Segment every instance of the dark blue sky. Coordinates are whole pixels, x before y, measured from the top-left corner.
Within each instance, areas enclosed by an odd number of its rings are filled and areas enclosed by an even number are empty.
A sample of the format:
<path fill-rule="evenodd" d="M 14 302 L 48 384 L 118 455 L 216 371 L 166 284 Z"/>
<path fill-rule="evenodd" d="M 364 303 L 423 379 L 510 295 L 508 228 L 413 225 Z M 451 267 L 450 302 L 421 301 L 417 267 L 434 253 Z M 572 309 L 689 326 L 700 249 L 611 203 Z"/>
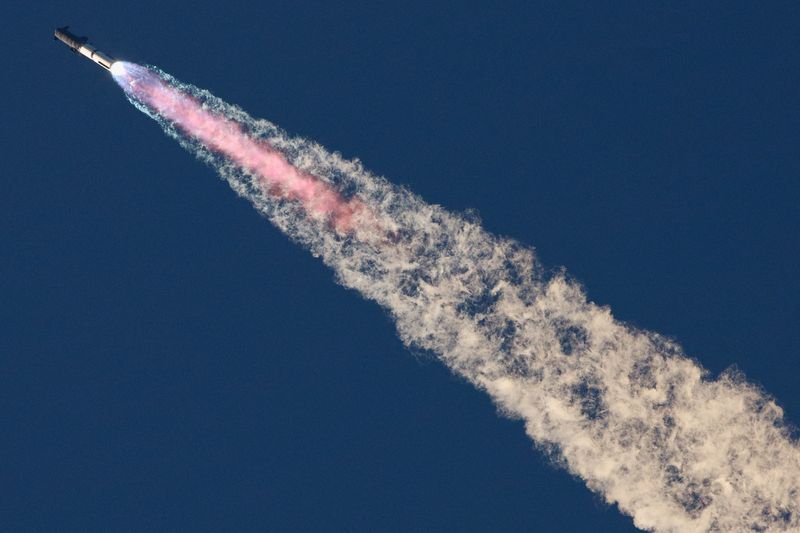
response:
<path fill-rule="evenodd" d="M 2 121 L 0 408 L 0 523 L 3 531 L 614 531 L 635 531 L 630 522 L 532 449 L 520 423 L 498 417 L 488 398 L 456 378 L 428 355 L 407 353 L 381 309 L 333 283 L 331 273 L 307 253 L 291 244 L 223 183 L 126 102 L 108 74 L 51 40 L 53 27 L 68 23 L 114 57 L 150 63 L 345 155 L 453 210 L 478 209 L 488 229 L 534 245 L 548 268 L 563 265 L 586 286 L 591 300 L 610 305 L 619 319 L 675 337 L 715 375 L 733 363 L 777 397 L 791 421 L 800 422 L 798 387 L 800 168 L 800 10 L 795 3 L 593 3 L 417 3 L 377 4 L 201 2 L 51 2 L 4 4 L 5 38 Z"/>

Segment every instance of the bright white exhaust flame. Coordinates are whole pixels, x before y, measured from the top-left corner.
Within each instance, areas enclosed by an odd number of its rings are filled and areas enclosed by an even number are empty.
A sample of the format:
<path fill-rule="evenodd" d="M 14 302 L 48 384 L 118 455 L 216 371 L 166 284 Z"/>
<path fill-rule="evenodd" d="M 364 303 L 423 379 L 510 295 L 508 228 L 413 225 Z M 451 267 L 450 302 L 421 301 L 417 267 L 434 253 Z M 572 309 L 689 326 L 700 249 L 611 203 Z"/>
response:
<path fill-rule="evenodd" d="M 268 121 L 252 119 L 244 111 L 152 67 L 115 63 L 112 72 L 129 99 L 189 151 L 216 169 L 237 193 L 251 201 L 272 223 L 331 267 L 340 283 L 381 304 L 394 319 L 404 343 L 433 352 L 456 373 L 489 394 L 503 414 L 523 420 L 528 434 L 537 446 L 609 502 L 632 516 L 637 527 L 658 532 L 722 531 L 800 531 L 800 452 L 784 423 L 782 411 L 770 397 L 731 371 L 714 380 L 669 339 L 616 322 L 607 308 L 588 302 L 582 288 L 562 274 L 545 279 L 531 249 L 516 242 L 489 234 L 474 221 L 425 203 L 412 193 L 364 170 L 359 161 L 346 161 L 313 142 L 289 136 Z"/>
<path fill-rule="evenodd" d="M 115 61 L 109 69 L 113 76 L 118 77 L 124 75 L 126 71 L 125 63 L 121 61 Z"/>

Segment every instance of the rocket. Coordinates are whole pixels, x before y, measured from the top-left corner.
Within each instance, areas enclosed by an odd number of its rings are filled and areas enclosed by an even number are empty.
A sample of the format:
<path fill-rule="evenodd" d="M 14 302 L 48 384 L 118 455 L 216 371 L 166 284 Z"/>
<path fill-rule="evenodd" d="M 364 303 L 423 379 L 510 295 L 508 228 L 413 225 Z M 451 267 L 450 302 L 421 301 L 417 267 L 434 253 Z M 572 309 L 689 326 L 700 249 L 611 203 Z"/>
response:
<path fill-rule="evenodd" d="M 60 40 L 65 44 L 74 52 L 84 56 L 107 70 L 111 70 L 114 60 L 104 53 L 87 44 L 89 38 L 85 37 L 79 37 L 75 35 L 68 30 L 68 26 L 64 26 L 56 29 L 54 33 L 54 39 Z"/>

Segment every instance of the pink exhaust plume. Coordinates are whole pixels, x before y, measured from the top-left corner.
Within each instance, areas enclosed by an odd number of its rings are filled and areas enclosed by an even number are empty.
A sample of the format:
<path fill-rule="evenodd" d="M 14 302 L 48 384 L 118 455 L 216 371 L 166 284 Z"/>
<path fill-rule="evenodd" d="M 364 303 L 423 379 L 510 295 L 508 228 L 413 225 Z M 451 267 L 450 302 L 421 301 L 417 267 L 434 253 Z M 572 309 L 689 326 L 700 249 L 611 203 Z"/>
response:
<path fill-rule="evenodd" d="M 457 374 L 491 396 L 501 413 L 523 420 L 526 431 L 539 447 L 604 499 L 632 517 L 637 528 L 660 533 L 691 532 L 739 533 L 743 531 L 800 532 L 800 443 L 784 421 L 782 408 L 757 386 L 747 383 L 739 373 L 730 370 L 716 378 L 685 354 L 675 341 L 616 320 L 608 308 L 590 302 L 581 286 L 562 272 L 548 277 L 530 247 L 486 232 L 473 218 L 452 214 L 308 141 L 288 136 L 267 120 L 257 120 L 207 92 L 181 82 L 154 67 L 115 62 L 111 72 L 136 107 L 155 119 L 167 134 L 208 164 L 273 224 L 332 268 L 339 283 L 380 304 L 389 312 L 405 345 L 435 354 Z M 357 191 L 348 199 L 341 191 Z"/>
<path fill-rule="evenodd" d="M 196 139 L 210 150 L 223 156 L 257 177 L 259 186 L 270 195 L 299 202 L 308 215 L 316 219 L 327 220 L 336 231 L 343 234 L 355 231 L 359 218 L 366 210 L 364 204 L 356 198 L 347 200 L 327 183 L 292 166 L 282 154 L 263 141 L 253 138 L 246 133 L 241 125 L 233 120 L 215 113 L 204 107 L 195 97 L 167 83 L 151 70 L 136 64 L 117 62 L 112 69 L 115 80 L 127 93 L 170 122 L 187 135 Z"/>

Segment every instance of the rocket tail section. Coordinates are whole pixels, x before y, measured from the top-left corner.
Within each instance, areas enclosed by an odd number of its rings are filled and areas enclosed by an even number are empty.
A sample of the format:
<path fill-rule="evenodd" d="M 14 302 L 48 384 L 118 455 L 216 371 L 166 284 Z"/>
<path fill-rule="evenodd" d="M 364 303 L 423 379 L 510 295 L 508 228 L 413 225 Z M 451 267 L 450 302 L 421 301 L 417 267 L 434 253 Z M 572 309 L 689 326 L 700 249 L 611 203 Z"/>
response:
<path fill-rule="evenodd" d="M 105 54 L 88 45 L 83 45 L 76 51 L 80 54 L 86 57 L 107 70 L 110 70 L 114 60 Z"/>

